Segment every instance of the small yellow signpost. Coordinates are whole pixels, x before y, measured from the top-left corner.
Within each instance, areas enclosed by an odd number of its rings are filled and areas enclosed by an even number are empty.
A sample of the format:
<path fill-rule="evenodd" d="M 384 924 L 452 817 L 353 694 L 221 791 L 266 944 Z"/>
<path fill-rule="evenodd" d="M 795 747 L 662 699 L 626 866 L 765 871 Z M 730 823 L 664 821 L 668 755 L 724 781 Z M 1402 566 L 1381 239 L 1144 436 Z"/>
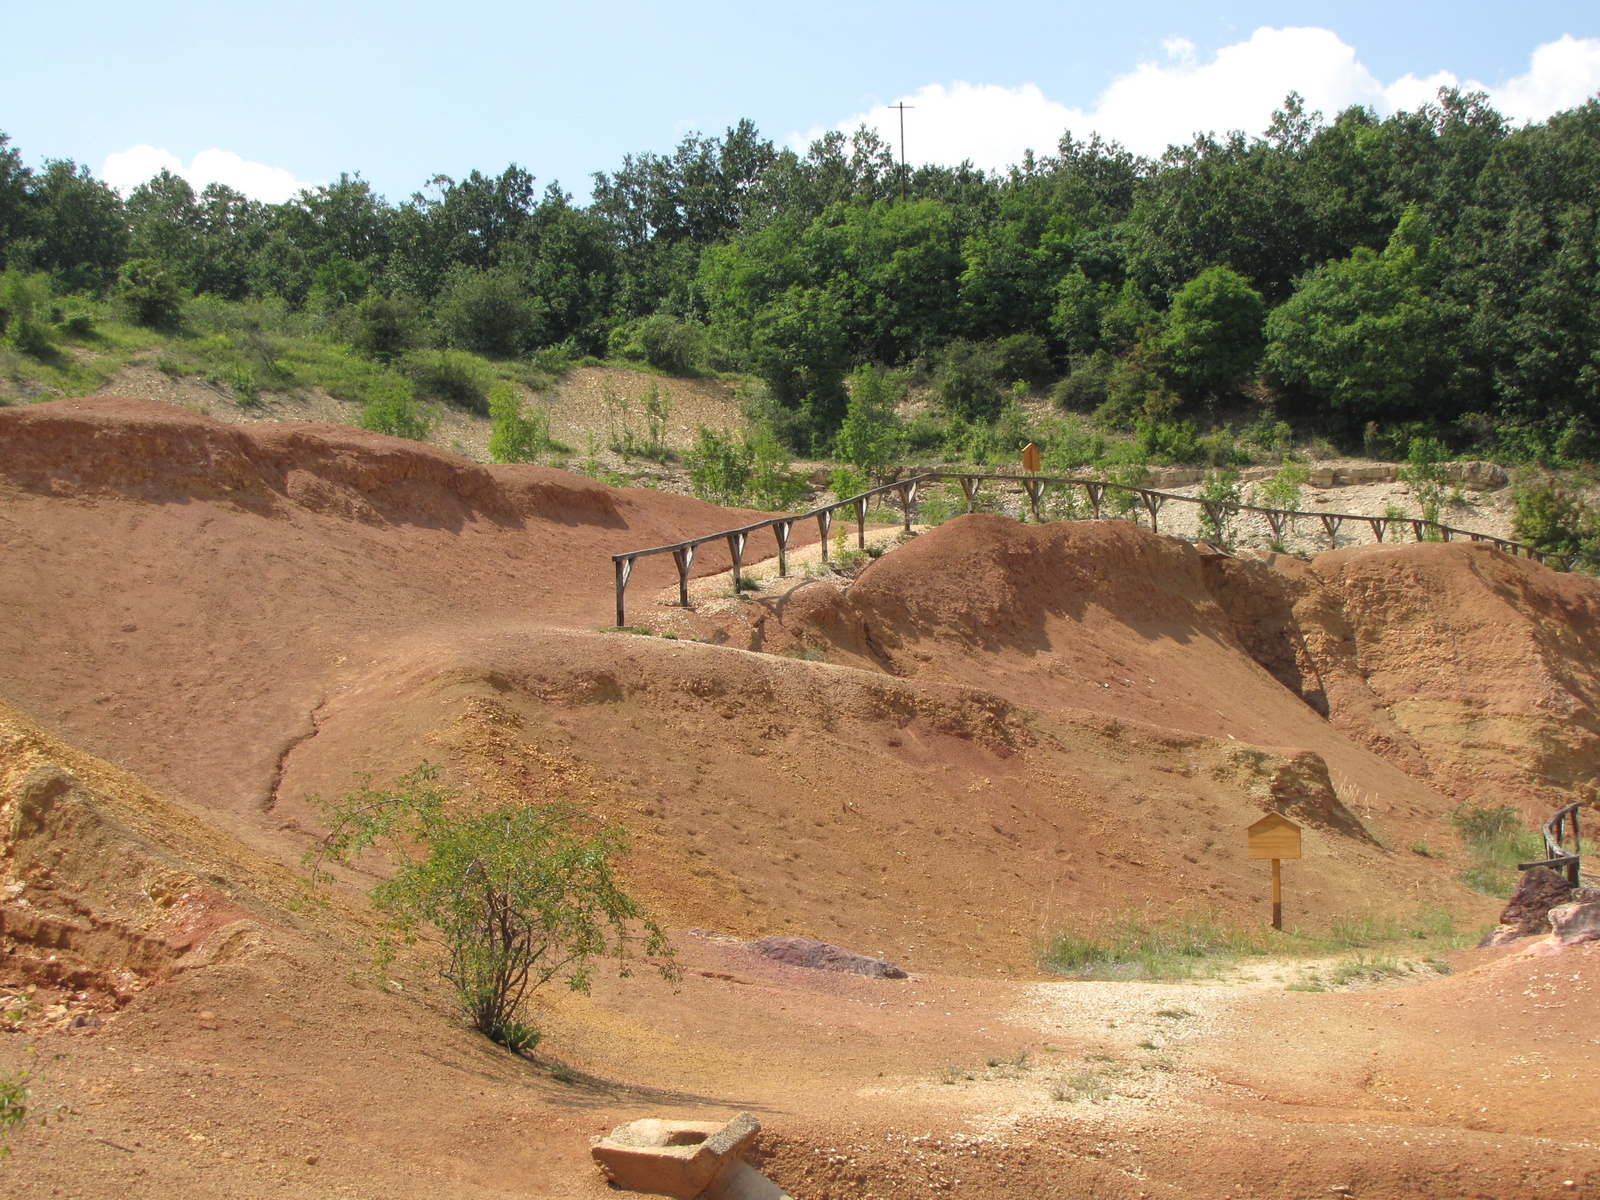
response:
<path fill-rule="evenodd" d="M 1247 828 L 1248 854 L 1249 859 L 1270 859 L 1272 880 L 1272 928 L 1282 930 L 1281 859 L 1301 859 L 1301 828 L 1297 823 L 1273 811 Z"/>
<path fill-rule="evenodd" d="M 1042 464 L 1042 454 L 1036 444 L 1030 441 L 1022 450 L 1022 467 L 1031 474 L 1036 474 L 1040 471 Z"/>

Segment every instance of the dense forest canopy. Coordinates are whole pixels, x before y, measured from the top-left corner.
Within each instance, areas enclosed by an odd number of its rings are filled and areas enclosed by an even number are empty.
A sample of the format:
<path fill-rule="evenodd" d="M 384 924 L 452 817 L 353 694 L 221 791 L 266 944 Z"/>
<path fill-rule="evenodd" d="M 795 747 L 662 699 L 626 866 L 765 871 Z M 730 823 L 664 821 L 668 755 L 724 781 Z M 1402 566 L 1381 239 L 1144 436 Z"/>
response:
<path fill-rule="evenodd" d="M 1274 404 L 1279 417 L 1350 442 L 1382 430 L 1425 431 L 1455 444 L 1556 461 L 1600 457 L 1600 101 L 1515 130 L 1478 95 L 1442 91 L 1436 104 L 1383 119 L 1358 106 L 1326 122 L 1291 95 L 1262 138 L 1201 136 L 1151 162 L 1098 139 L 1063 137 L 1055 152 L 992 174 L 967 165 L 901 168 L 875 133 L 827 134 L 802 155 L 766 140 L 746 121 L 715 137 L 690 136 L 670 155 L 643 153 L 596 177 L 587 207 L 513 164 L 498 175 L 439 176 L 404 203 L 390 203 L 355 174 L 268 206 L 215 183 L 199 191 L 165 171 L 123 198 L 72 161 L 47 161 L 35 171 L 0 134 L 0 265 L 47 277 L 53 290 L 119 297 L 147 324 L 174 320 L 185 292 L 238 301 L 273 297 L 293 308 L 338 314 L 346 338 L 379 361 L 424 344 L 514 358 L 556 345 L 575 355 L 639 357 L 667 370 L 740 370 L 764 380 L 776 431 L 801 450 L 830 445 L 846 415 L 848 378 L 863 364 L 919 371 L 936 382 L 952 420 L 993 422 L 1015 381 L 1120 423 L 1172 421 L 1240 396 Z"/>

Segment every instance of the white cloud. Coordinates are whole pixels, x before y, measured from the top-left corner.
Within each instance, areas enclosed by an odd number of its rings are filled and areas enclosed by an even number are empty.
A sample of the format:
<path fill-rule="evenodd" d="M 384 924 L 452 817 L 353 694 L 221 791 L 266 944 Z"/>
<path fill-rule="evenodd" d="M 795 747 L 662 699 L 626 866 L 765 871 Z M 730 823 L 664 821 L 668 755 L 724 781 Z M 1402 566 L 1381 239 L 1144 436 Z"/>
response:
<path fill-rule="evenodd" d="M 1497 86 L 1466 82 L 1444 69 L 1424 78 L 1409 74 L 1385 86 L 1358 58 L 1356 50 L 1326 28 L 1260 28 L 1246 41 L 1226 46 L 1202 62 L 1192 41 L 1172 37 L 1163 42 L 1166 62 L 1144 62 L 1114 80 L 1091 109 L 1072 108 L 1051 99 L 1034 83 L 1012 88 L 989 84 L 932 84 L 902 99 L 915 110 L 906 118 L 906 153 L 910 161 L 954 163 L 970 158 L 979 167 L 1000 168 L 1020 160 L 1025 149 L 1051 154 L 1066 129 L 1082 140 L 1095 132 L 1151 157 L 1202 132 L 1262 132 L 1289 91 L 1300 92 L 1309 108 L 1330 116 L 1354 104 L 1366 105 L 1385 115 L 1432 101 L 1442 85 L 1485 91 L 1499 110 L 1515 121 L 1538 120 L 1580 103 L 1600 89 L 1600 39 L 1576 39 L 1568 35 L 1534 49 L 1528 72 Z M 835 126 L 848 133 L 864 123 L 899 147 L 898 112 L 880 104 Z M 797 148 L 805 148 L 823 129 L 792 138 Z"/>
<path fill-rule="evenodd" d="M 296 180 L 289 171 L 244 159 L 229 151 L 210 149 L 197 153 L 187 168 L 178 157 L 163 149 L 148 145 L 140 145 L 108 156 L 100 174 L 103 181 L 125 195 L 164 169 L 187 180 L 197 192 L 213 181 L 224 184 L 254 199 L 270 203 L 281 203 L 311 185 Z"/>
<path fill-rule="evenodd" d="M 1600 38 L 1575 39 L 1569 34 L 1559 40 L 1541 45 L 1532 52 L 1529 73 L 1511 79 L 1499 88 L 1487 88 L 1473 82 L 1469 87 L 1488 91 L 1500 112 L 1512 119 L 1525 122 L 1541 120 L 1556 112 L 1582 104 L 1600 89 Z"/>

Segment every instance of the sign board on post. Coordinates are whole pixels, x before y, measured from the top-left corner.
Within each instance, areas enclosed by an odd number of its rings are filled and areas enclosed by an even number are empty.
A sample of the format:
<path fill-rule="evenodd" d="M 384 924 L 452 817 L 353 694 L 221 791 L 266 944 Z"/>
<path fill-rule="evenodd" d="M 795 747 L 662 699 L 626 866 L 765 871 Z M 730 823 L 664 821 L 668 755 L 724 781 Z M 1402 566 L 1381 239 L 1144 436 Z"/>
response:
<path fill-rule="evenodd" d="M 1040 471 L 1042 464 L 1042 454 L 1037 445 L 1030 441 L 1022 450 L 1022 465 L 1024 470 L 1032 474 L 1036 474 Z"/>
<path fill-rule="evenodd" d="M 1297 823 L 1273 811 L 1247 828 L 1248 854 L 1249 859 L 1270 859 L 1272 864 L 1272 901 L 1273 907 L 1272 928 L 1282 930 L 1281 870 L 1280 863 L 1282 859 L 1298 859 L 1302 856 L 1301 845 L 1301 828 Z"/>

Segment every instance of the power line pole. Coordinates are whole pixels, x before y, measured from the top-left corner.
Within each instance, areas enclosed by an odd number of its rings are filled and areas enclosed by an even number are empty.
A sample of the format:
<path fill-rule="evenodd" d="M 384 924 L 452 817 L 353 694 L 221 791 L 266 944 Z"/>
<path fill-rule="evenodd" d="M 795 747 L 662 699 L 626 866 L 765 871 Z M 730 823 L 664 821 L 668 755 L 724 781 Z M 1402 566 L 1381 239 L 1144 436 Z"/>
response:
<path fill-rule="evenodd" d="M 893 106 L 889 106 L 899 111 L 901 163 L 901 182 L 902 200 L 906 200 L 907 192 L 907 172 L 905 148 L 905 136 L 904 113 L 909 108 L 915 108 L 900 102 Z"/>

